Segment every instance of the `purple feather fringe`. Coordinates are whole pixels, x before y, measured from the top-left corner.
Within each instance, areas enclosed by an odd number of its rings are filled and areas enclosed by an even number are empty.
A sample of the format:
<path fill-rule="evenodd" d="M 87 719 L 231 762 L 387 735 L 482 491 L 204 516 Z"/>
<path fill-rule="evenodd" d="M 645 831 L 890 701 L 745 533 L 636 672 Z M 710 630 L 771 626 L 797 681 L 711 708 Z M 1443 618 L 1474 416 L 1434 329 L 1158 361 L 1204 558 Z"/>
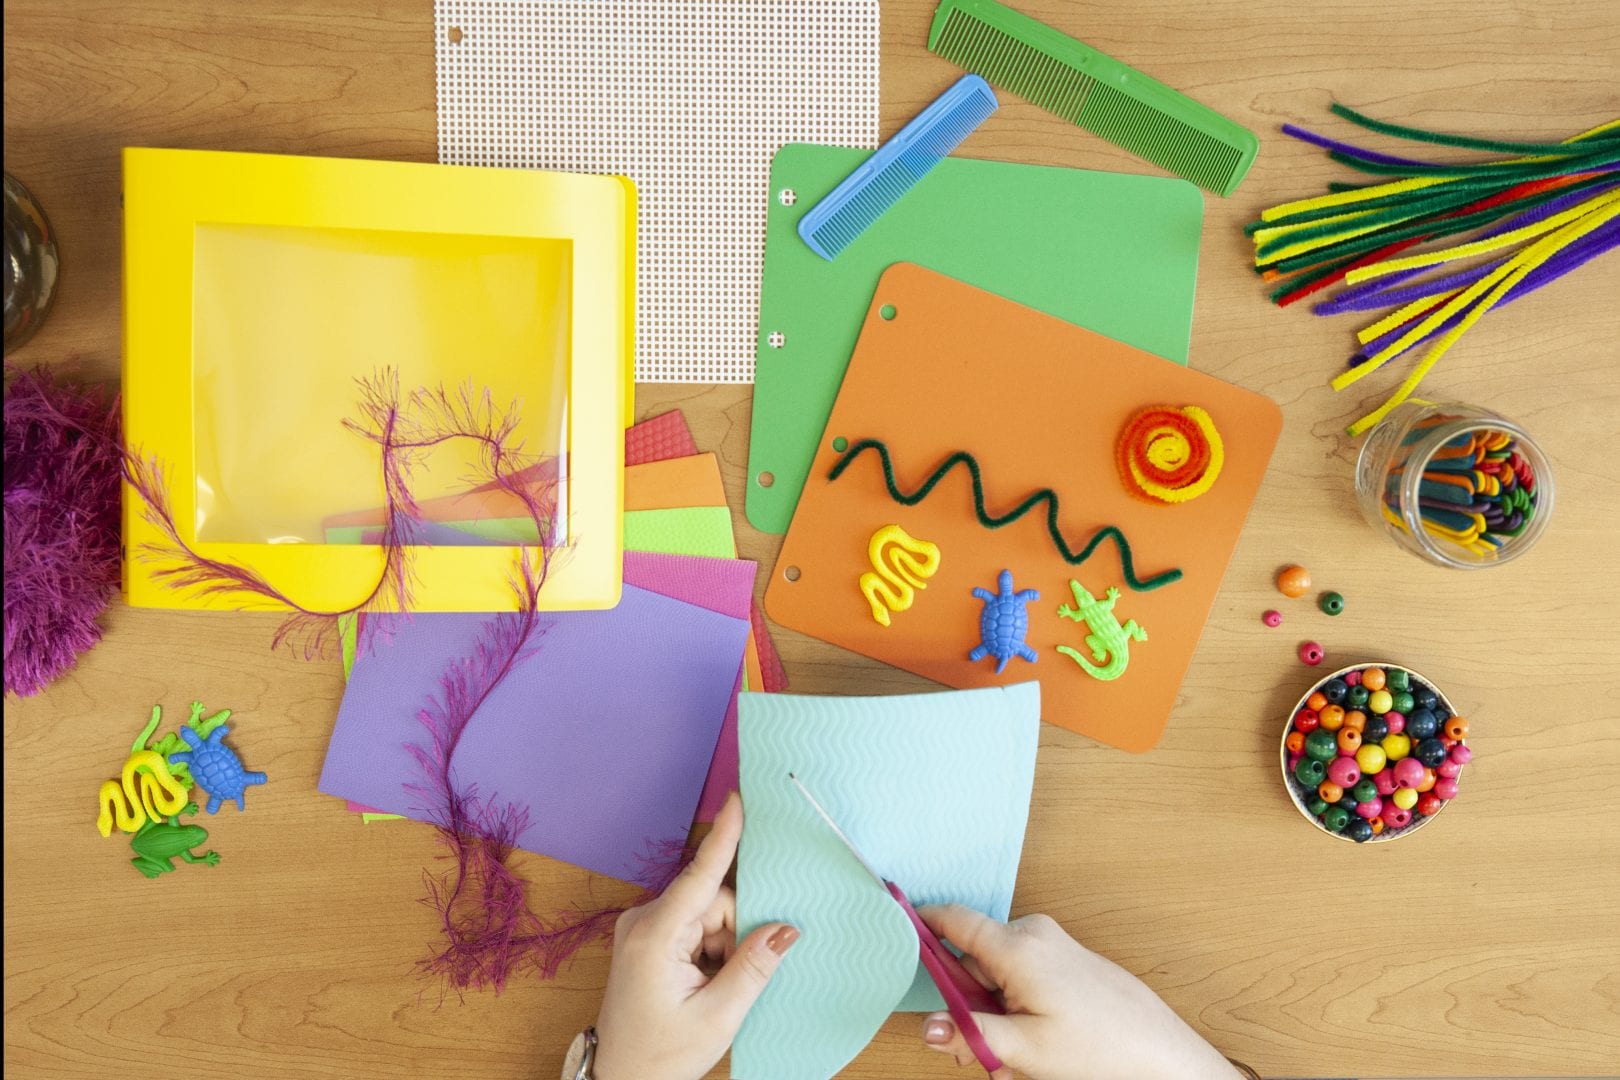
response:
<path fill-rule="evenodd" d="M 7 364 L 4 403 L 4 691 L 29 697 L 40 692 L 101 639 L 97 620 L 117 590 L 120 578 L 120 500 L 121 450 L 118 397 L 112 393 L 59 381 L 43 369 L 23 370 Z"/>

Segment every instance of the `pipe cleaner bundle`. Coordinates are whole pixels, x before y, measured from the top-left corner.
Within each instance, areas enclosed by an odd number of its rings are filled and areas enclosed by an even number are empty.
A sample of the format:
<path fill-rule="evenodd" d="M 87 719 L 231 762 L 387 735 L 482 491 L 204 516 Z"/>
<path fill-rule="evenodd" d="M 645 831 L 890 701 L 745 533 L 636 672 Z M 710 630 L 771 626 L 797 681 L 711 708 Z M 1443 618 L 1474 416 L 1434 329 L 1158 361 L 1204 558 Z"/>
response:
<path fill-rule="evenodd" d="M 117 395 L 59 381 L 42 370 L 24 371 L 8 366 L 4 400 L 4 691 L 29 697 L 40 692 L 100 639 L 99 617 L 118 588 L 120 572 L 120 499 L 121 449 Z"/>
<path fill-rule="evenodd" d="M 1358 332 L 1360 348 L 1330 385 L 1342 391 L 1400 356 L 1424 349 L 1421 359 L 1383 404 L 1349 426 L 1350 435 L 1361 435 L 1406 398 L 1463 333 L 1488 312 L 1545 286 L 1620 243 L 1620 118 L 1552 144 L 1510 142 L 1436 133 L 1380 122 L 1335 103 L 1332 112 L 1376 133 L 1416 141 L 1508 155 L 1478 163 L 1442 164 L 1369 151 L 1287 124 L 1284 133 L 1329 150 L 1333 160 L 1388 179 L 1369 186 L 1335 183 L 1328 194 L 1271 207 L 1245 229 L 1255 244 L 1255 266 L 1265 280 L 1280 282 L 1270 298 L 1282 307 L 1341 283 L 1348 286 L 1313 309 L 1317 315 L 1391 310 Z M 1423 243 L 1453 237 L 1461 242 L 1413 254 L 1402 254 Z"/>

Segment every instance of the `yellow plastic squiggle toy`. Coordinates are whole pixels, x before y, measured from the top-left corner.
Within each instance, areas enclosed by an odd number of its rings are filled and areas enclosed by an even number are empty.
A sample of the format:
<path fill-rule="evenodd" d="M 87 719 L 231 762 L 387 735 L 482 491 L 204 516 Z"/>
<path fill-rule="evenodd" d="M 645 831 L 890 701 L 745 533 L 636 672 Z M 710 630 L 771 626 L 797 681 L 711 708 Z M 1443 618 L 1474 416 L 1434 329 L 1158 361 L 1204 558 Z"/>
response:
<path fill-rule="evenodd" d="M 176 814 L 187 802 L 185 789 L 171 773 L 163 756 L 152 750 L 140 750 L 131 754 L 123 766 L 121 783 L 110 779 L 102 784 L 98 796 L 100 811 L 96 824 L 101 836 L 109 837 L 115 820 L 120 832 L 134 833 L 149 820 L 157 821 Z"/>
<path fill-rule="evenodd" d="M 862 573 L 858 585 L 871 606 L 872 618 L 885 628 L 891 625 L 891 611 L 907 611 L 914 602 L 916 590 L 926 588 L 926 581 L 939 570 L 941 555 L 938 545 L 911 537 L 902 527 L 890 523 L 876 531 L 869 542 L 869 559 L 876 572 Z"/>

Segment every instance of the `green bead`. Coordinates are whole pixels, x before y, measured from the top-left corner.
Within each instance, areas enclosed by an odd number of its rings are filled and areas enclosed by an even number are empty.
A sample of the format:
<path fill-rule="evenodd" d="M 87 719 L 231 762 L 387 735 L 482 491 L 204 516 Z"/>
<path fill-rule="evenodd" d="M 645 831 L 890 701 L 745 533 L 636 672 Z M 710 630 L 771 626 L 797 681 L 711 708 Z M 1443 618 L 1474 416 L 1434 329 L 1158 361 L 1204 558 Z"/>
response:
<path fill-rule="evenodd" d="M 1337 745 L 1334 733 L 1319 728 L 1306 735 L 1304 752 L 1307 757 L 1326 763 L 1333 760 L 1337 755 Z"/>
<path fill-rule="evenodd" d="M 1309 757 L 1303 757 L 1295 767 L 1294 774 L 1297 780 L 1308 788 L 1316 788 L 1326 777 L 1326 767 L 1323 762 Z"/>
<path fill-rule="evenodd" d="M 1322 595 L 1319 602 L 1320 609 L 1329 616 L 1336 616 L 1344 610 L 1345 603 L 1342 595 L 1336 592 L 1327 592 Z"/>
<path fill-rule="evenodd" d="M 1308 800 L 1307 808 L 1313 817 L 1321 817 L 1328 807 L 1327 802 L 1318 796 Z"/>
<path fill-rule="evenodd" d="M 1403 669 L 1391 668 L 1386 670 L 1387 678 L 1387 688 L 1393 692 L 1398 691 L 1407 691 L 1411 689 L 1411 680 L 1410 673 Z"/>
<path fill-rule="evenodd" d="M 1349 689 L 1347 696 L 1347 702 L 1352 708 L 1359 709 L 1365 706 L 1371 693 L 1364 686 L 1359 684 Z"/>
<path fill-rule="evenodd" d="M 1364 778 L 1352 788 L 1353 794 L 1358 803 L 1368 802 L 1379 796 L 1375 782 L 1369 778 Z"/>
<path fill-rule="evenodd" d="M 1328 807 L 1321 817 L 1322 824 L 1331 832 L 1339 832 L 1346 826 L 1351 816 L 1350 812 L 1339 806 Z"/>
<path fill-rule="evenodd" d="M 1413 695 L 1406 691 L 1400 691 L 1392 694 L 1392 708 L 1396 711 L 1400 712 L 1403 716 L 1408 714 L 1413 710 L 1415 703 Z"/>

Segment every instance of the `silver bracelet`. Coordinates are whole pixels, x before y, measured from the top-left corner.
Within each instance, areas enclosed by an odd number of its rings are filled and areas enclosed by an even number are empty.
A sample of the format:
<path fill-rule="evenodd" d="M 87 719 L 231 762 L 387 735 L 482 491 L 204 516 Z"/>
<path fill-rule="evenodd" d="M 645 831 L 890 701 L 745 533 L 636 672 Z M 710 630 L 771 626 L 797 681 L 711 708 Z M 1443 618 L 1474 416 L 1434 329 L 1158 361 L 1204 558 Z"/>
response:
<path fill-rule="evenodd" d="M 594 1027 L 588 1027 L 575 1037 L 565 1058 L 561 1080 L 594 1080 L 594 1062 L 598 1041 Z"/>

